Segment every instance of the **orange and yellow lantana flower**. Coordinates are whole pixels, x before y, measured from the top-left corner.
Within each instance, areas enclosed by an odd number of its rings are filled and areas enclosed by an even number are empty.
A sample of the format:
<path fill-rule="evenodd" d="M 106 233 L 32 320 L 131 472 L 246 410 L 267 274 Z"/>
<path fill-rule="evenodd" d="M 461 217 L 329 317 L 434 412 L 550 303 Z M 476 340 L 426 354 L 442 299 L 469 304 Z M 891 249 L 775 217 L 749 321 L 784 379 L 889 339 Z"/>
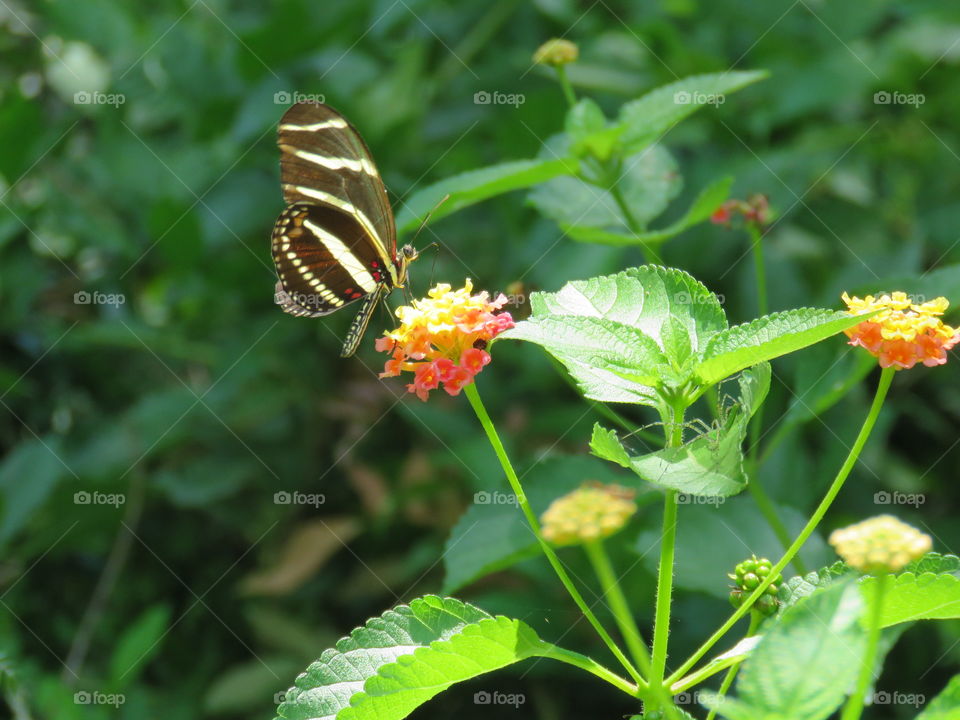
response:
<path fill-rule="evenodd" d="M 398 328 L 377 339 L 377 350 L 391 354 L 380 377 L 398 376 L 405 371 L 414 373 L 414 381 L 406 388 L 426 402 L 430 391 L 441 386 L 449 395 L 457 395 L 491 361 L 486 346 L 495 336 L 515 325 L 511 315 L 500 310 L 508 301 L 502 293 L 492 300 L 486 291 L 474 294 L 471 281 L 467 278 L 463 288 L 454 291 L 449 284 L 439 284 L 430 290 L 427 298 L 414 300 L 410 306 L 401 306 L 395 311 L 401 323 Z"/>
<path fill-rule="evenodd" d="M 943 323 L 940 318 L 950 305 L 945 297 L 939 297 L 928 302 L 917 303 L 902 291 L 876 297 L 869 295 L 862 299 L 843 293 L 842 298 L 851 314 L 879 311 L 869 319 L 845 331 L 852 345 L 862 347 L 879 359 L 879 363 L 883 368 L 910 369 L 918 362 L 930 367 L 946 363 L 947 352 L 960 342 L 960 330 Z"/>

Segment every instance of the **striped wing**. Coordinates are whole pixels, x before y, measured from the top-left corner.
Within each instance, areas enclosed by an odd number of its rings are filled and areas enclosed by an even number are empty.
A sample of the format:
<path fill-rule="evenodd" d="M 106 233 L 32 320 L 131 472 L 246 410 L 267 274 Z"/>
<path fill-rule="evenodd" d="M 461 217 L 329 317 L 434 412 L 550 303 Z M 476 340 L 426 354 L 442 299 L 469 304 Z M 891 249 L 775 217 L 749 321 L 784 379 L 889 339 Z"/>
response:
<path fill-rule="evenodd" d="M 382 258 L 357 217 L 334 206 L 308 203 L 297 203 L 286 207 L 275 224 L 272 240 L 272 253 L 279 279 L 276 300 L 283 310 L 294 315 L 314 317 L 329 314 L 358 299 L 375 294 L 379 295 L 382 289 L 392 287 L 391 277 L 385 268 Z"/>
<path fill-rule="evenodd" d="M 391 285 L 396 284 L 396 230 L 392 211 L 385 187 L 372 160 L 368 149 L 357 131 L 338 113 L 327 105 L 312 103 L 296 103 L 283 115 L 278 130 L 278 142 L 281 152 L 281 179 L 284 196 L 288 204 L 309 203 L 323 206 L 353 217 L 367 236 L 366 241 L 376 253 L 390 277 Z"/>

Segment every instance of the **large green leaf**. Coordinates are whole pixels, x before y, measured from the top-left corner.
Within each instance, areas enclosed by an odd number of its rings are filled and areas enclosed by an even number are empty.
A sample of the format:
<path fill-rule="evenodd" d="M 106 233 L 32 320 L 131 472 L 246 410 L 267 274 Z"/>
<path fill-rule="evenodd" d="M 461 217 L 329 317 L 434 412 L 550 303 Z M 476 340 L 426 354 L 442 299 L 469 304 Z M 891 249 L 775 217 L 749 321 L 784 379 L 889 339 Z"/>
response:
<path fill-rule="evenodd" d="M 371 620 L 338 642 L 336 648 L 327 650 L 297 678 L 295 685 L 286 692 L 277 717 L 289 720 L 395 720 L 405 717 L 425 702 L 454 684 L 532 657 L 544 655 L 552 647 L 540 640 L 531 628 L 520 621 L 500 616 L 494 617 L 476 607 L 452 598 L 426 596 L 395 608 Z"/>
<path fill-rule="evenodd" d="M 960 578 L 950 574 L 939 574 L 927 573 L 919 575 L 908 572 L 896 576 L 884 594 L 881 618 L 882 626 L 887 627 L 904 622 L 929 619 L 953 619 L 960 618 Z M 865 597 L 871 605 L 874 600 L 874 589 L 877 579 L 873 577 L 866 577 L 860 582 Z"/>
<path fill-rule="evenodd" d="M 641 149 L 658 140 L 683 119 L 708 105 L 722 104 L 726 95 L 766 77 L 768 73 L 761 71 L 728 71 L 730 72 L 697 75 L 684 78 L 656 89 L 633 101 L 626 103 L 620 110 L 619 121 L 625 128 L 621 142 L 633 151 Z"/>
<path fill-rule="evenodd" d="M 704 355 L 704 359 L 696 369 L 696 374 L 704 384 L 711 385 L 728 376 L 745 368 L 798 350 L 823 340 L 863 321 L 864 316 L 851 316 L 845 312 L 808 308 L 802 308 L 770 314 L 728 329 L 712 337 Z"/>
<path fill-rule="evenodd" d="M 921 714 L 917 716 L 916 720 L 960 720 L 960 674 L 952 678 L 944 690 L 930 702 Z"/>
<path fill-rule="evenodd" d="M 737 687 L 739 704 L 730 712 L 725 702 L 707 700 L 707 704 L 715 704 L 721 714 L 728 718 L 759 717 L 782 719 L 825 720 L 840 706 L 858 674 L 866 642 L 866 634 L 860 621 L 864 608 L 862 596 L 854 583 L 839 583 L 805 599 L 788 610 L 765 634 L 744 665 Z M 746 715 L 741 712 L 744 705 L 751 709 Z"/>
<path fill-rule="evenodd" d="M 737 494 L 746 487 L 747 480 L 743 468 L 742 443 L 746 436 L 749 420 L 763 402 L 769 389 L 771 367 L 765 363 L 743 373 L 740 378 L 741 400 L 727 411 L 726 421 L 679 447 L 662 449 L 645 455 L 631 456 L 618 438 L 616 432 L 595 425 L 591 442 L 591 451 L 597 456 L 633 470 L 638 476 L 653 484 L 702 497 L 723 497 Z"/>
<path fill-rule="evenodd" d="M 712 336 L 726 327 L 725 316 L 715 296 L 690 276 L 682 271 L 654 266 L 643 266 L 612 275 L 571 282 L 555 293 L 534 293 L 531 299 L 532 316 L 502 336 L 538 343 L 566 366 L 586 396 L 600 401 L 655 404 L 655 384 L 682 384 L 682 370 L 691 358 L 703 350 Z"/>
<path fill-rule="evenodd" d="M 462 173 L 445 179 L 413 193 L 398 212 L 396 220 L 398 233 L 402 234 L 416 229 L 429 213 L 432 222 L 461 209 L 497 195 L 532 186 L 565 175 L 577 173 L 579 163 L 574 159 L 563 157 L 555 158 L 507 162 Z"/>
<path fill-rule="evenodd" d="M 662 229 L 648 231 L 635 234 L 621 231 L 617 232 L 600 228 L 564 225 L 560 227 L 572 238 L 579 241 L 616 246 L 655 246 L 679 234 L 689 228 L 707 219 L 728 197 L 733 178 L 728 176 L 718 179 L 703 189 L 682 217 Z"/>

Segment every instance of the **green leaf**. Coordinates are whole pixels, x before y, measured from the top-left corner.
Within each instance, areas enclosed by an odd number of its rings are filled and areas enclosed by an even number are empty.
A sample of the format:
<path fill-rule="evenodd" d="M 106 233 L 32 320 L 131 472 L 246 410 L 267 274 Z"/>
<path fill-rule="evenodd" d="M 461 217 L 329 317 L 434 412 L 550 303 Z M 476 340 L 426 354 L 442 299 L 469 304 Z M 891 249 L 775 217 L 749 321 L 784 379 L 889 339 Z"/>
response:
<path fill-rule="evenodd" d="M 622 167 L 609 177 L 588 180 L 581 177 L 558 177 L 536 187 L 530 194 L 529 199 L 539 212 L 563 227 L 571 226 L 597 228 L 626 232 L 630 229 L 617 198 L 609 191 L 612 186 L 616 187 L 635 222 L 642 227 L 661 214 L 681 190 L 682 183 L 676 161 L 666 148 L 656 146 L 622 158 Z M 566 136 L 548 141 L 543 151 L 545 157 L 568 157 L 573 151 Z"/>
<path fill-rule="evenodd" d="M 595 425 L 591 442 L 591 451 L 598 456 L 632 470 L 643 479 L 657 485 L 701 497 L 724 497 L 740 493 L 746 486 L 747 480 L 743 468 L 743 456 L 741 447 L 747 431 L 749 420 L 765 399 L 770 384 L 770 366 L 764 363 L 741 375 L 741 401 L 728 412 L 726 421 L 679 447 L 662 449 L 649 454 L 633 457 L 624 448 L 615 431 L 603 429 L 599 424 Z"/>
<path fill-rule="evenodd" d="M 582 98 L 575 106 L 568 111 L 565 121 L 565 131 L 569 139 L 571 151 L 577 158 L 589 153 L 601 160 L 608 160 L 623 129 L 616 126 L 610 128 L 600 107 L 591 98 Z"/>
<path fill-rule="evenodd" d="M 782 611 L 797 603 L 800 599 L 810 596 L 817 590 L 828 586 L 840 578 L 851 574 L 850 568 L 842 561 L 837 561 L 833 564 L 800 576 L 795 576 L 787 579 L 781 587 L 778 597 Z"/>
<path fill-rule="evenodd" d="M 386 612 L 339 641 L 335 649 L 329 649 L 299 677 L 278 708 L 278 717 L 290 720 L 393 720 L 405 717 L 425 702 L 454 684 L 532 657 L 541 656 L 552 647 L 540 640 L 532 629 L 520 621 L 500 616 L 494 617 L 475 607 L 452 598 L 426 596 Z"/>
<path fill-rule="evenodd" d="M 572 238 L 579 241 L 616 246 L 652 246 L 657 245 L 677 235 L 691 227 L 707 219 L 728 197 L 733 178 L 728 176 L 718 179 L 703 189 L 688 209 L 684 216 L 664 228 L 636 234 L 587 227 L 563 225 L 560 228 Z"/>
<path fill-rule="evenodd" d="M 866 642 L 866 633 L 859 621 L 864 609 L 862 596 L 854 583 L 839 583 L 805 599 L 785 612 L 763 637 L 744 665 L 737 687 L 739 700 L 752 708 L 760 717 L 781 718 L 802 718 L 806 720 L 825 720 L 840 706 L 858 675 Z M 719 703 L 719 711 L 729 717 L 735 717 L 724 712 L 725 703 Z"/>
<path fill-rule="evenodd" d="M 68 471 L 61 459 L 62 447 L 58 436 L 49 435 L 43 438 L 36 438 L 22 441 L 0 462 L 0 497 L 2 501 L 2 514 L 0 518 L 0 546 L 8 542 L 30 519 L 37 509 L 45 503 L 58 484 L 67 477 Z"/>
<path fill-rule="evenodd" d="M 110 675 L 112 689 L 120 689 L 135 681 L 149 660 L 161 647 L 161 641 L 165 635 L 169 626 L 171 613 L 170 607 L 159 603 L 145 610 L 120 637 L 114 648 L 110 660 Z"/>
<path fill-rule="evenodd" d="M 600 401 L 655 404 L 654 384 L 669 383 L 681 384 L 686 376 L 679 373 L 691 355 L 702 352 L 711 336 L 727 327 L 725 316 L 714 295 L 689 275 L 681 271 L 653 266 L 643 266 L 612 275 L 571 282 L 555 293 L 534 293 L 531 298 L 532 316 L 502 336 L 538 343 L 565 365 L 586 396 Z"/>
<path fill-rule="evenodd" d="M 960 720 L 960 674 L 952 678 L 944 690 L 930 702 L 921 714 L 917 716 L 916 720 Z"/>
<path fill-rule="evenodd" d="M 838 333 L 863 321 L 864 315 L 852 316 L 845 312 L 806 308 L 801 308 L 770 314 L 728 329 L 713 336 L 704 354 L 704 359 L 696 369 L 696 374 L 705 385 L 711 385 L 732 374 L 760 362 L 770 360 L 806 347 Z"/>
<path fill-rule="evenodd" d="M 578 161 L 568 158 L 554 159 L 544 159 L 513 161 L 490 166 L 452 176 L 413 193 L 398 212 L 396 220 L 398 235 L 417 229 L 429 213 L 432 221 L 438 220 L 459 210 L 494 196 L 525 188 L 565 175 L 575 174 L 578 170 Z M 441 205 L 437 204 L 449 196 Z"/>
<path fill-rule="evenodd" d="M 919 575 L 926 573 L 933 573 L 937 574 L 946 573 L 957 573 L 960 569 L 960 557 L 950 554 L 945 555 L 935 552 L 929 552 L 919 559 L 909 564 L 904 570 Z"/>
<path fill-rule="evenodd" d="M 926 573 L 918 576 L 908 571 L 896 576 L 884 594 L 882 614 L 882 628 L 909 621 L 935 619 L 953 619 L 960 618 L 960 579 L 951 574 L 940 574 Z M 873 588 L 877 581 L 875 577 L 869 576 L 863 578 L 860 584 L 867 601 L 872 604 L 875 593 Z"/>
<path fill-rule="evenodd" d="M 727 72 L 691 76 L 654 90 L 635 100 L 627 103 L 620 109 L 619 122 L 626 128 L 622 137 L 622 144 L 633 151 L 644 148 L 659 139 L 682 120 L 701 109 L 707 104 L 721 104 L 726 95 L 766 77 L 768 73 L 761 71 L 731 71 Z"/>

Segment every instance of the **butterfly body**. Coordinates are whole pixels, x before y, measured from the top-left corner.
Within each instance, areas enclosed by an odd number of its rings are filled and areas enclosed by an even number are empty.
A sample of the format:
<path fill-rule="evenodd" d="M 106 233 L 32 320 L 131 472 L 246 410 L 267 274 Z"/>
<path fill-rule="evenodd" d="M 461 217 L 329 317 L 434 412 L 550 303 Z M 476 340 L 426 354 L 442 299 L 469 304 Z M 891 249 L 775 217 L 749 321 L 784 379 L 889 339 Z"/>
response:
<path fill-rule="evenodd" d="M 275 300 L 287 314 L 304 317 L 317 317 L 329 314 L 362 299 L 360 312 L 347 334 L 341 356 L 352 355 L 379 300 L 406 281 L 407 266 L 418 254 L 408 245 L 397 251 L 395 223 L 385 188 L 362 137 L 338 112 L 321 103 L 297 103 L 287 110 L 278 127 L 278 144 L 281 151 L 281 184 L 287 205 L 275 223 L 272 235 L 272 253 L 278 276 Z"/>

